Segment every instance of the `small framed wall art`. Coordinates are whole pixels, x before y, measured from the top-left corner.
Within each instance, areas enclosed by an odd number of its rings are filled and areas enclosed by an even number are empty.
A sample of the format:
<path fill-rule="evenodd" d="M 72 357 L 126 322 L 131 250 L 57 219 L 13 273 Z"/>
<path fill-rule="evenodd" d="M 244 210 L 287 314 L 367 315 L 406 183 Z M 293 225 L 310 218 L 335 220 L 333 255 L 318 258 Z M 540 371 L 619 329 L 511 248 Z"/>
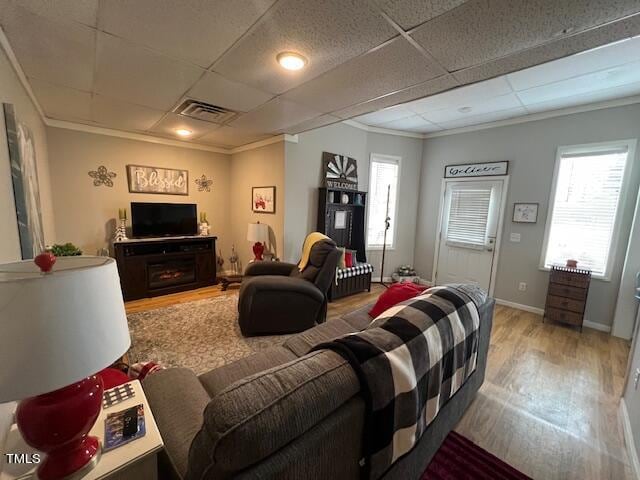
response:
<path fill-rule="evenodd" d="M 265 187 L 252 187 L 252 210 L 256 213 L 268 213 L 275 214 L 276 186 L 267 186 Z"/>
<path fill-rule="evenodd" d="M 513 217 L 512 221 L 515 223 L 536 223 L 537 221 L 539 203 L 514 203 Z"/>

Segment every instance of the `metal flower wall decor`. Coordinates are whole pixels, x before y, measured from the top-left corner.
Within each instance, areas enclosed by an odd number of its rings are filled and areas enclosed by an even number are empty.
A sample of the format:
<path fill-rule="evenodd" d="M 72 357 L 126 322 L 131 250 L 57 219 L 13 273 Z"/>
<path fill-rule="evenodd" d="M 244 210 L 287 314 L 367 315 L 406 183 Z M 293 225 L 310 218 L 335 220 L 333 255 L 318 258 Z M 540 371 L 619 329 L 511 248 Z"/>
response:
<path fill-rule="evenodd" d="M 117 176 L 117 174 L 113 172 L 109 172 L 106 167 L 101 165 L 97 169 L 93 171 L 89 171 L 88 174 L 93 180 L 93 185 L 96 187 L 103 185 L 109 187 L 113 187 L 113 180 L 111 180 Z"/>
<path fill-rule="evenodd" d="M 200 178 L 196 178 L 195 181 L 198 187 L 198 191 L 203 191 L 210 192 L 211 190 L 211 185 L 213 184 L 213 180 L 207 178 L 205 174 L 202 174 Z"/>

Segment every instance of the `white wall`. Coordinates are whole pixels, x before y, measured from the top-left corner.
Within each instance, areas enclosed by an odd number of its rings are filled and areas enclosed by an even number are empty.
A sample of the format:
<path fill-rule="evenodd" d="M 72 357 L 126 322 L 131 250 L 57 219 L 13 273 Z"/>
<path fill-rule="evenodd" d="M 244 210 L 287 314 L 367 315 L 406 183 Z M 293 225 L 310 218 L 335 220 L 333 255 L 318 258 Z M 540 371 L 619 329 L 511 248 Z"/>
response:
<path fill-rule="evenodd" d="M 349 156 L 357 160 L 359 190 L 368 191 L 370 155 L 374 153 L 401 156 L 400 179 L 398 192 L 399 212 L 396 227 L 396 247 L 392 250 L 388 250 L 385 262 L 385 271 L 389 274 L 402 264 L 414 264 L 415 220 L 417 214 L 419 183 L 422 153 L 422 140 L 413 138 L 369 132 L 344 124 L 336 124 L 299 134 L 297 143 L 287 143 L 285 147 L 285 182 L 287 194 L 285 201 L 285 242 L 286 260 L 297 262 L 305 235 L 316 229 L 318 193 L 318 188 L 323 185 L 321 153 L 325 151 Z M 381 251 L 367 251 L 367 259 L 379 271 Z"/>
<path fill-rule="evenodd" d="M 415 264 L 419 271 L 430 276 L 432 272 L 442 177 L 445 165 L 450 164 L 510 160 L 510 181 L 501 250 L 497 272 L 495 298 L 540 308 L 544 307 L 548 278 L 548 273 L 538 269 L 543 239 L 557 147 L 561 145 L 569 145 L 636 138 L 640 137 L 640 104 L 582 113 L 490 129 L 426 139 L 424 143 L 420 201 L 417 223 Z M 623 200 L 623 214 L 611 281 L 592 280 L 586 314 L 586 320 L 607 326 L 611 325 L 634 208 L 640 173 L 640 166 L 636 157 L 630 174 L 628 194 Z M 537 224 L 516 224 L 511 222 L 514 202 L 536 202 L 540 204 Z M 520 243 L 509 242 L 511 232 L 522 234 Z M 527 292 L 518 291 L 518 282 L 527 282 Z"/>
<path fill-rule="evenodd" d="M 49 181 L 49 170 L 47 158 L 47 140 L 45 128 L 37 110 L 22 86 L 4 51 L 0 47 L 0 103 L 13 103 L 18 120 L 27 125 L 33 134 L 36 150 L 36 158 L 40 188 L 41 208 L 45 240 L 48 244 L 55 236 L 51 199 L 51 191 Z M 21 256 L 9 162 L 9 157 L 4 116 L 0 104 L 0 225 L 2 229 L 0 236 L 0 263 L 19 260 Z M 0 452 L 3 452 L 4 443 L 14 407 L 14 403 L 0 404 Z"/>

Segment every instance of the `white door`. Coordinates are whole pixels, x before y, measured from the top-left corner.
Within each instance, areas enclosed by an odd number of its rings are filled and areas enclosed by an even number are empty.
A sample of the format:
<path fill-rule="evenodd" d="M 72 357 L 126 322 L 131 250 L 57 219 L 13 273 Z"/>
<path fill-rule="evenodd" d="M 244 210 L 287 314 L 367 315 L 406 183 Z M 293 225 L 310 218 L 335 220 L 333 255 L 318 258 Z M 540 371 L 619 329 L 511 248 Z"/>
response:
<path fill-rule="evenodd" d="M 489 292 L 492 275 L 492 269 L 502 208 L 503 180 L 479 180 L 477 181 L 454 181 L 446 182 L 445 192 L 441 215 L 441 233 L 439 241 L 435 279 L 437 285 L 449 283 L 475 283 Z"/>

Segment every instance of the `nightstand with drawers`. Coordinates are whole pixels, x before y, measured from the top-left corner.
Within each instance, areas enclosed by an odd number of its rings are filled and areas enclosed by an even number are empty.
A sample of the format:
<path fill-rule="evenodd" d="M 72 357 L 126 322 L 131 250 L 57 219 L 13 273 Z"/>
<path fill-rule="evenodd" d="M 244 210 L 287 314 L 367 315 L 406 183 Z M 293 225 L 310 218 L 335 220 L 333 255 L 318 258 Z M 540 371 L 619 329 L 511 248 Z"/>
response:
<path fill-rule="evenodd" d="M 588 293 L 591 277 L 591 271 L 583 269 L 555 266 L 551 269 L 544 316 L 543 321 L 547 319 L 572 325 L 578 326 L 582 329 Z"/>

